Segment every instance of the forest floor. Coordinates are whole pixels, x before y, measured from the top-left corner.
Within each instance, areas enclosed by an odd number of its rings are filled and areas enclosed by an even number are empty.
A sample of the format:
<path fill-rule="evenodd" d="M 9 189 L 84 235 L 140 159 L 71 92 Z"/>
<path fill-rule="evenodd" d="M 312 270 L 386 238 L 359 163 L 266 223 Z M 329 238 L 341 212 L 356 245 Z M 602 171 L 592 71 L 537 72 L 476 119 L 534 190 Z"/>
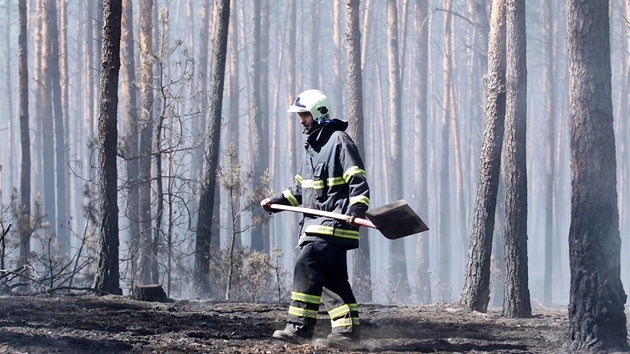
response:
<path fill-rule="evenodd" d="M 0 296 L 0 353 L 310 353 L 339 353 L 344 351 L 325 348 L 316 348 L 309 344 L 299 345 L 287 344 L 270 338 L 273 330 L 283 328 L 288 304 L 268 303 L 234 303 L 188 300 L 177 300 L 166 303 L 136 301 L 127 296 L 66 296 L 49 297 L 12 297 Z M 481 313 L 467 310 L 448 303 L 432 305 L 412 307 L 389 306 L 372 304 L 360 306 L 363 341 L 360 348 L 349 353 L 402 353 L 425 352 L 456 353 L 463 352 L 486 353 L 552 353 L 561 351 L 568 329 L 567 308 L 533 308 L 533 317 L 528 319 L 510 319 L 502 317 L 498 310 Z M 322 308 L 315 336 L 324 337 L 329 330 L 329 322 Z"/>

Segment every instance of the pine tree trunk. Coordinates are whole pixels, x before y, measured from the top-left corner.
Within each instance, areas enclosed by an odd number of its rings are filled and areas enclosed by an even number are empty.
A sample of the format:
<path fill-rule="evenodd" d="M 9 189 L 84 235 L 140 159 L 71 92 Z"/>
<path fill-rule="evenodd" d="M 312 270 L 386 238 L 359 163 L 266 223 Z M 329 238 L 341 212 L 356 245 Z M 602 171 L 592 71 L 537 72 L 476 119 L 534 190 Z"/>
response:
<path fill-rule="evenodd" d="M 346 47 L 348 70 L 347 84 L 348 88 L 348 108 L 349 134 L 354 140 L 361 156 L 365 156 L 363 126 L 364 126 L 363 99 L 363 82 L 360 58 L 360 54 L 361 34 L 359 30 L 359 0 L 346 0 L 345 5 Z M 369 241 L 367 237 L 367 230 L 361 227 L 360 234 L 360 247 L 353 254 L 353 276 L 352 283 L 359 301 L 373 302 L 372 289 L 372 280 L 370 270 L 371 266 Z"/>
<path fill-rule="evenodd" d="M 141 53 L 141 75 L 140 82 L 142 94 L 142 105 L 140 126 L 139 167 L 139 183 L 140 231 L 140 255 L 139 276 L 140 284 L 151 284 L 151 226 L 152 222 L 151 201 L 152 138 L 153 130 L 153 114 L 154 96 L 152 87 L 153 75 L 153 60 L 149 55 L 153 50 L 153 0 L 142 0 L 140 4 L 140 37 L 139 46 Z"/>
<path fill-rule="evenodd" d="M 209 290 L 209 254 L 212 235 L 212 211 L 214 207 L 214 202 L 216 182 L 216 170 L 218 165 L 219 155 L 222 102 L 227 51 L 227 37 L 230 11 L 229 0 L 221 0 L 216 3 L 213 20 L 213 38 L 212 61 L 210 76 L 210 96 L 208 116 L 205 135 L 204 164 L 202 175 L 199 208 L 199 214 L 197 226 L 197 235 L 195 247 L 195 262 L 193 278 L 197 295 L 204 296 Z"/>
<path fill-rule="evenodd" d="M 503 316 L 514 318 L 524 318 L 531 317 L 531 305 L 528 285 L 527 242 L 527 179 L 526 156 L 526 106 L 527 84 L 525 16 L 525 0 L 508 0 L 506 11 L 506 105 L 505 131 L 502 161 L 506 195 L 506 213 L 505 250 L 506 272 L 505 295 L 503 310 Z"/>
<path fill-rule="evenodd" d="M 20 186 L 20 220 L 18 229 L 20 233 L 19 256 L 18 266 L 26 265 L 29 261 L 31 228 L 30 230 L 31 205 L 31 147 L 29 125 L 29 97 L 28 84 L 29 80 L 28 67 L 27 25 L 28 21 L 27 14 L 27 0 L 19 0 L 19 37 L 18 41 L 19 79 L 20 105 L 20 129 L 21 163 Z"/>
<path fill-rule="evenodd" d="M 428 25 L 423 25 L 429 14 L 427 1 L 416 2 L 416 6 L 414 19 L 416 32 L 420 34 L 417 40 L 417 56 L 414 62 L 414 68 L 417 76 L 422 79 L 418 80 L 414 94 L 416 98 L 414 129 L 414 155 L 413 165 L 415 178 L 414 182 L 418 196 L 418 212 L 422 215 L 427 215 L 428 211 L 428 146 L 427 139 L 428 135 L 427 128 L 429 119 L 427 98 L 428 86 L 428 80 L 423 79 L 428 77 Z M 415 273 L 417 278 L 417 299 L 421 305 L 431 303 L 430 259 L 429 240 L 428 233 L 423 233 L 417 236 L 415 253 L 416 257 Z"/>
<path fill-rule="evenodd" d="M 472 230 L 469 244 L 463 290 L 460 297 L 460 303 L 470 309 L 486 313 L 489 300 L 489 295 L 491 256 L 498 188 L 499 183 L 502 146 L 504 132 L 505 98 L 505 3 L 501 0 L 494 0 L 492 10 L 488 54 L 488 82 L 486 87 L 485 120 L 485 125 L 481 151 L 478 183 L 474 209 Z"/>
<path fill-rule="evenodd" d="M 129 221 L 129 230 L 128 228 L 130 246 L 129 253 L 129 267 L 132 286 L 137 282 L 138 259 L 140 240 L 140 226 L 139 191 L 138 184 L 139 180 L 138 159 L 139 151 L 138 130 L 139 116 L 135 84 L 136 78 L 135 72 L 136 68 L 135 60 L 132 0 L 123 0 L 121 44 L 121 85 L 122 101 L 125 136 L 125 147 L 127 178 L 126 185 L 127 199 L 125 215 Z"/>
<path fill-rule="evenodd" d="M 543 4 L 543 21 L 544 37 L 543 41 L 544 53 L 544 68 L 543 73 L 544 77 L 546 100 L 546 118 L 548 122 L 546 154 L 547 154 L 547 167 L 545 201 L 545 258 L 543 300 L 544 305 L 549 306 L 552 304 L 553 296 L 552 292 L 553 288 L 553 265 L 554 251 L 553 246 L 554 202 L 554 198 L 555 152 L 556 124 L 555 105 L 555 93 L 556 87 L 555 83 L 554 62 L 554 28 L 552 8 L 553 0 L 546 0 Z"/>
<path fill-rule="evenodd" d="M 609 12 L 608 1 L 589 2 L 568 0 L 568 41 L 570 88 L 570 128 L 571 160 L 571 221 L 569 233 L 571 282 L 570 289 L 568 351 L 584 349 L 603 351 L 628 351 L 626 319 L 623 308 L 627 298 L 620 277 L 620 251 L 621 245 L 617 197 L 616 164 L 611 91 L 611 67 L 609 33 Z"/>
<path fill-rule="evenodd" d="M 99 139 L 101 148 L 99 154 L 99 195 L 101 216 L 99 225 L 100 241 L 100 248 L 97 275 L 95 281 L 95 289 L 114 294 L 123 294 L 119 284 L 119 242 L 118 219 L 117 190 L 117 125 L 118 81 L 120 66 L 120 52 L 122 0 L 106 0 L 104 7 L 103 46 L 101 52 L 103 56 L 100 81 L 99 118 Z"/>
<path fill-rule="evenodd" d="M 389 173 L 391 177 L 391 187 L 389 197 L 393 201 L 402 198 L 403 193 L 402 176 L 403 167 L 400 140 L 402 135 L 401 112 L 401 105 L 400 62 L 398 48 L 398 12 L 395 0 L 387 0 L 387 44 L 390 112 L 389 127 L 390 136 L 389 151 L 391 162 Z M 410 290 L 407 269 L 404 239 L 390 241 L 390 262 L 392 266 L 388 285 L 394 292 L 395 299 L 402 303 L 410 296 Z"/>

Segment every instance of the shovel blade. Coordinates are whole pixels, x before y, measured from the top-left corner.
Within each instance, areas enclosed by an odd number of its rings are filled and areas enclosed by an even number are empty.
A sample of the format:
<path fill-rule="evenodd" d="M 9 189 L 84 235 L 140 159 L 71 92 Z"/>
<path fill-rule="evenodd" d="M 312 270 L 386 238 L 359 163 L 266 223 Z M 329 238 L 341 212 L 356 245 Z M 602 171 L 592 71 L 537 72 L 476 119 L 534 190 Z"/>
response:
<path fill-rule="evenodd" d="M 389 239 L 396 239 L 430 230 L 421 219 L 409 206 L 405 200 L 398 200 L 398 201 L 376 208 L 370 209 L 366 212 L 366 216 L 385 237 Z"/>

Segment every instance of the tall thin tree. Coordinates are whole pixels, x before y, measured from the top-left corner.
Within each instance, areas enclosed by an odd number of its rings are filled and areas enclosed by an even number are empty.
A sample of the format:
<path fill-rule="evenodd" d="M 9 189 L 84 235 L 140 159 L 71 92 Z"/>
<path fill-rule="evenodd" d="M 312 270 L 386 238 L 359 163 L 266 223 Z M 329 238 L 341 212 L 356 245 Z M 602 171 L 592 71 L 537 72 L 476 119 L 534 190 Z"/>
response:
<path fill-rule="evenodd" d="M 428 104 L 427 100 L 428 86 L 428 25 L 424 24 L 428 17 L 428 3 L 424 1 L 417 1 L 415 7 L 414 25 L 418 36 L 416 41 L 417 49 L 417 55 L 414 61 L 414 70 L 419 79 L 414 92 L 415 99 L 414 133 L 416 137 L 413 148 L 415 152 L 413 161 L 415 190 L 418 195 L 417 204 L 420 215 L 426 215 L 428 211 L 428 145 L 427 141 L 428 133 Z M 416 260 L 415 274 L 417 278 L 417 299 L 423 305 L 431 302 L 430 260 L 429 239 L 428 232 L 417 235 L 415 252 Z"/>
<path fill-rule="evenodd" d="M 489 301 L 490 287 L 490 271 L 492 244 L 501 162 L 502 145 L 504 134 L 505 104 L 505 68 L 506 64 L 505 53 L 505 3 L 501 0 L 494 0 L 492 6 L 488 54 L 488 80 L 486 85 L 485 124 L 482 145 L 480 155 L 480 164 L 477 190 L 473 215 L 473 222 L 467 257 L 466 270 L 462 292 L 460 298 L 460 303 L 470 309 L 486 313 Z"/>
<path fill-rule="evenodd" d="M 506 11 L 506 112 L 502 162 L 506 193 L 505 230 L 505 253 L 506 269 L 505 292 L 503 315 L 507 317 L 531 317 L 531 308 L 528 284 L 527 243 L 527 178 L 526 155 L 526 105 L 527 83 L 526 54 L 525 0 L 508 0 Z"/>
<path fill-rule="evenodd" d="M 348 111 L 348 117 L 350 130 L 349 133 L 354 140 L 361 156 L 365 153 L 364 145 L 363 122 L 364 118 L 363 103 L 363 79 L 361 65 L 361 33 L 359 27 L 359 10 L 360 0 L 345 0 L 345 22 L 347 63 Z M 367 236 L 367 230 L 364 228 L 360 230 L 360 247 L 353 254 L 353 288 L 357 289 L 357 295 L 361 301 L 372 302 L 372 288 L 370 268 L 371 268 L 370 255 L 370 247 Z"/>
<path fill-rule="evenodd" d="M 125 155 L 127 174 L 127 193 L 126 214 L 129 224 L 128 232 L 130 245 L 129 250 L 129 259 L 131 283 L 133 287 L 136 281 L 140 240 L 140 236 L 139 181 L 139 166 L 138 162 L 139 146 L 138 132 L 139 122 L 139 111 L 137 105 L 137 97 L 135 85 L 136 77 L 133 22 L 133 13 L 132 0 L 123 0 L 123 5 L 121 37 L 121 86 L 125 141 Z"/>
<path fill-rule="evenodd" d="M 402 175 L 403 171 L 402 156 L 400 140 L 402 136 L 401 109 L 401 99 L 400 64 L 398 44 L 398 14 L 396 0 L 387 0 L 387 45 L 390 111 L 389 127 L 390 131 L 389 150 L 389 156 L 391 160 L 390 179 L 390 195 L 393 200 L 402 198 L 403 192 L 403 182 Z M 410 287 L 408 278 L 404 239 L 400 239 L 391 242 L 390 253 L 391 273 L 389 277 L 390 287 L 397 290 L 395 296 L 399 301 L 404 301 L 410 294 Z"/>
<path fill-rule="evenodd" d="M 151 205 L 151 176 L 152 154 L 153 111 L 154 97 L 152 84 L 153 76 L 153 60 L 151 55 L 153 44 L 153 0 L 142 0 L 140 4 L 140 39 L 139 43 L 141 63 L 141 77 L 140 81 L 142 101 L 139 154 L 139 183 L 140 231 L 140 238 L 139 281 L 143 284 L 151 284 L 151 253 L 152 249 L 151 234 L 152 210 Z"/>
<path fill-rule="evenodd" d="M 214 202 L 216 182 L 216 171 L 218 166 L 219 156 L 222 101 L 223 93 L 225 68 L 227 53 L 227 42 L 230 11 L 229 0 L 216 0 L 213 20 L 213 37 L 212 62 L 210 74 L 209 105 L 205 135 L 204 160 L 202 175 L 197 228 L 197 235 L 195 247 L 195 263 L 193 276 L 197 294 L 201 296 L 207 293 L 209 289 L 209 254 L 212 235 L 212 213 L 214 206 Z"/>
<path fill-rule="evenodd" d="M 19 29 L 18 48 L 20 109 L 19 107 L 20 121 L 21 170 L 20 173 L 20 224 L 19 265 L 24 265 L 28 263 L 28 258 L 30 254 L 30 238 L 31 234 L 30 227 L 31 201 L 31 153 L 30 149 L 31 145 L 30 138 L 29 124 L 28 67 L 27 24 L 28 20 L 27 13 L 27 0 L 20 0 L 18 5 L 19 7 Z"/>
<path fill-rule="evenodd" d="M 100 225 L 99 229 L 100 239 L 100 247 L 97 274 L 95 280 L 95 288 L 100 291 L 116 294 L 121 294 L 119 268 L 119 239 L 117 193 L 117 169 L 116 162 L 118 137 L 117 126 L 118 82 L 120 66 L 120 44 L 121 32 L 122 0 L 104 0 L 103 17 L 104 21 L 102 34 L 101 67 L 99 109 L 99 164 L 100 170 L 99 177 Z"/>

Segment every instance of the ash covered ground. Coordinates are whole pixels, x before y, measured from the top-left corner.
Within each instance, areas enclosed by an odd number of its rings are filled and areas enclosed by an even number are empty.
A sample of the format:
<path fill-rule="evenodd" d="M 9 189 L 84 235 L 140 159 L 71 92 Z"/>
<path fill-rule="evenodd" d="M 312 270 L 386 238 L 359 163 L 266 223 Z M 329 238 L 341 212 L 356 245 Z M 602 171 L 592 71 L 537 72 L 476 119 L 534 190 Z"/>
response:
<path fill-rule="evenodd" d="M 310 353 L 339 353 L 343 350 L 314 347 L 308 344 L 302 345 L 286 344 L 271 338 L 273 330 L 283 328 L 288 304 L 270 303 L 235 303 L 183 300 L 176 300 L 166 303 L 136 301 L 126 296 L 66 296 L 50 297 L 0 297 L 0 353 Z M 533 308 L 533 319 L 510 319 L 502 317 L 499 310 L 492 310 L 485 314 L 467 310 L 448 303 L 432 305 L 409 307 L 360 304 L 362 333 L 362 347 L 345 353 L 394 353 L 429 352 L 452 353 L 466 352 L 503 353 L 551 353 L 561 351 L 568 328 L 567 308 Z M 325 337 L 329 330 L 329 320 L 322 306 L 315 336 Z"/>

